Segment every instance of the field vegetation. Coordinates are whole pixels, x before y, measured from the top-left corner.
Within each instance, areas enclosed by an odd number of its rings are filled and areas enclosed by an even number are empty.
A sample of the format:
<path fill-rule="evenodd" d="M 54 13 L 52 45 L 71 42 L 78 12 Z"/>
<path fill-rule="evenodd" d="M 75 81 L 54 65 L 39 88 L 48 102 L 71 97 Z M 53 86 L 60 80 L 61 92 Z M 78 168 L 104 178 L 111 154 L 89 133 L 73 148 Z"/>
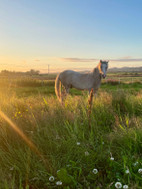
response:
<path fill-rule="evenodd" d="M 37 78 L 29 77 L 12 78 L 4 77 L 0 78 L 0 172 L 1 176 L 0 181 L 0 188 L 5 189 L 48 189 L 53 188 L 76 189 L 108 189 L 123 188 L 140 189 L 142 185 L 142 87 L 141 78 L 135 82 L 129 82 L 107 80 L 103 82 L 97 96 L 93 99 L 92 104 L 91 113 L 89 110 L 88 97 L 88 93 L 84 91 L 71 90 L 71 95 L 67 96 L 63 106 L 57 100 L 54 91 L 54 79 L 49 80 L 41 79 L 39 75 Z"/>

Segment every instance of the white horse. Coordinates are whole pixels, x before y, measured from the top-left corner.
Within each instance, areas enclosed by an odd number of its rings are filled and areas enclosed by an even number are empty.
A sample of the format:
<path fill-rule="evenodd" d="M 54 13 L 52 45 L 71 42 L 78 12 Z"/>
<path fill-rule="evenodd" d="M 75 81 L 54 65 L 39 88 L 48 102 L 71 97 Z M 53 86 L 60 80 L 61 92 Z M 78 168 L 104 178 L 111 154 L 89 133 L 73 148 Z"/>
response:
<path fill-rule="evenodd" d="M 101 79 L 106 77 L 106 74 L 108 66 L 108 61 L 104 61 L 100 60 L 100 61 L 96 68 L 94 68 L 91 72 L 87 73 L 81 73 L 70 70 L 66 70 L 62 72 L 58 75 L 57 75 L 55 83 L 55 91 L 56 95 L 60 101 L 62 100 L 61 85 L 61 83 L 64 87 L 66 91 L 66 93 L 69 93 L 69 89 L 71 88 L 75 88 L 79 90 L 88 90 L 90 94 L 91 89 L 93 88 L 94 93 L 96 93 L 98 89 L 99 88 L 101 83 Z"/>

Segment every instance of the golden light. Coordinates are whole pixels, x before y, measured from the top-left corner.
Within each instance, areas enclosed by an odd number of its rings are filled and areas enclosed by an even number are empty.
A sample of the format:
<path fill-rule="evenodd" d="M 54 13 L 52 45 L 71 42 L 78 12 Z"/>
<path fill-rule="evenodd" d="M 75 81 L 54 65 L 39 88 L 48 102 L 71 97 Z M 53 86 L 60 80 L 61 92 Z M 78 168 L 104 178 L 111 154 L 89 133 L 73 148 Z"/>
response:
<path fill-rule="evenodd" d="M 30 149 L 40 157 L 47 166 L 47 160 L 46 162 L 43 156 L 34 143 L 20 130 L 15 123 L 12 122 L 5 113 L 0 110 L 0 115 L 9 125 L 9 126 L 13 128 L 15 132 L 19 134 L 19 135 L 30 148 Z"/>

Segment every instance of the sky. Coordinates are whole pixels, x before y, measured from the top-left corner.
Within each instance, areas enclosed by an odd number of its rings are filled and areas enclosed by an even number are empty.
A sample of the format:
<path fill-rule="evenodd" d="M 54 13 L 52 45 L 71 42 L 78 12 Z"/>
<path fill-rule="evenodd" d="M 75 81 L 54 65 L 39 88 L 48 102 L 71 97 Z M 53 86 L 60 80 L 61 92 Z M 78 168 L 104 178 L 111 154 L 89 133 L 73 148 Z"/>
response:
<path fill-rule="evenodd" d="M 21 71 L 27 71 L 31 69 L 40 70 L 41 73 L 46 73 L 48 70 L 48 64 L 50 72 L 59 72 L 65 69 L 84 70 L 88 70 L 92 69 L 96 66 L 100 59 L 105 60 L 109 60 L 109 67 L 134 67 L 142 66 L 142 0 L 0 0 L 0 70 Z"/>

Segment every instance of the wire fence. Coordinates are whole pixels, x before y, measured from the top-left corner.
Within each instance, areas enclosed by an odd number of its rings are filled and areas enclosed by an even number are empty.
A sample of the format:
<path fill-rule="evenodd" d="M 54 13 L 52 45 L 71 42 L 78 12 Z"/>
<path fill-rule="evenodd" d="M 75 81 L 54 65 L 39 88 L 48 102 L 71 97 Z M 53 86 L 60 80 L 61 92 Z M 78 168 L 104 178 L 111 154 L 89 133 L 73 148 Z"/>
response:
<path fill-rule="evenodd" d="M 115 83 L 119 84 L 124 83 L 142 83 L 142 77 L 141 76 L 139 77 L 124 77 L 126 76 L 120 77 L 115 77 L 107 76 L 107 77 L 104 82 L 107 83 Z"/>

